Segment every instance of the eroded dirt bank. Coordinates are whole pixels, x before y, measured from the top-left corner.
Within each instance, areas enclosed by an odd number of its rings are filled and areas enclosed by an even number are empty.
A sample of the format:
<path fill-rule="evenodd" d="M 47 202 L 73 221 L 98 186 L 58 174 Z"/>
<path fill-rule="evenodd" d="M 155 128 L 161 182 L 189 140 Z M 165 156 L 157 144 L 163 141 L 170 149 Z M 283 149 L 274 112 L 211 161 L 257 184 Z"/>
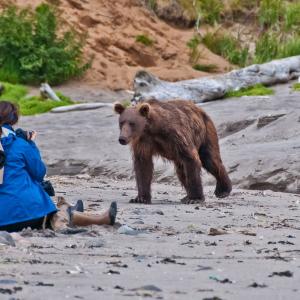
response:
<path fill-rule="evenodd" d="M 169 25 L 160 19 L 146 7 L 143 1 L 137 0 L 125 0 L 115 1 L 93 0 L 88 1 L 72 0 L 62 0 L 58 1 L 49 1 L 57 8 L 64 23 L 75 29 L 82 34 L 87 36 L 84 54 L 86 58 L 94 57 L 92 66 L 81 80 L 81 84 L 95 85 L 116 90 L 132 88 L 132 84 L 135 73 L 142 68 L 146 69 L 163 79 L 174 81 L 192 78 L 207 75 L 207 73 L 194 70 L 190 61 L 189 49 L 186 44 L 194 35 L 194 29 L 179 29 Z M 226 60 L 212 53 L 205 46 L 199 46 L 201 56 L 198 63 L 213 64 L 217 66 L 217 72 L 225 72 L 232 67 Z M 12 2 L 24 7 L 34 8 L 45 0 L 15 0 L 6 2 Z M 136 41 L 137 36 L 145 37 L 151 42 L 148 46 Z M 0 9 L 4 6 L 5 2 L 0 4 Z"/>

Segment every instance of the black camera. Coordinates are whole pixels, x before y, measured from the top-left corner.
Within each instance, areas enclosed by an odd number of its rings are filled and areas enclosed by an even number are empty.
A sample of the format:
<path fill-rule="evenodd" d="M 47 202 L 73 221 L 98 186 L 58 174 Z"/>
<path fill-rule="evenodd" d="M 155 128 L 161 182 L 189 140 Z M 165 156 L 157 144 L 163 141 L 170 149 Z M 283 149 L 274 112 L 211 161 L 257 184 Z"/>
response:
<path fill-rule="evenodd" d="M 20 128 L 17 128 L 15 132 L 16 136 L 22 138 L 27 141 L 31 140 L 31 139 L 33 132 L 34 131 L 26 131 Z"/>
<path fill-rule="evenodd" d="M 50 181 L 42 181 L 41 185 L 45 192 L 51 197 L 55 196 L 55 191 Z"/>

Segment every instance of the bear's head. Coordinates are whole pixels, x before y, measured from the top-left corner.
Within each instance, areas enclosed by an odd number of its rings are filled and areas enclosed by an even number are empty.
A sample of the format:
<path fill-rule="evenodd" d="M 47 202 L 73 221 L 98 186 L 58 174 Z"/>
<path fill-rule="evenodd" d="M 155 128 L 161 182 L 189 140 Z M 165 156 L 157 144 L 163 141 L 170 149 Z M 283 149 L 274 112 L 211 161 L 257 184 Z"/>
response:
<path fill-rule="evenodd" d="M 147 103 L 142 103 L 136 106 L 127 108 L 117 102 L 114 106 L 114 111 L 119 114 L 119 121 L 120 133 L 119 140 L 120 144 L 125 145 L 129 144 L 131 142 L 135 139 L 139 138 L 143 133 L 147 123 L 150 113 L 150 105 Z"/>

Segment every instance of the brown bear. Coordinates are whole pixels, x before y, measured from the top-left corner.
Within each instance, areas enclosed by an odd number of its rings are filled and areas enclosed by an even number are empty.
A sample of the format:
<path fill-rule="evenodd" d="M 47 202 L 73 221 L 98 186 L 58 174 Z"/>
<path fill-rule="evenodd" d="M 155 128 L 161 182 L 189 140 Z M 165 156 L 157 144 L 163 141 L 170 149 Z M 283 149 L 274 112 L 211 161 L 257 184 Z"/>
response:
<path fill-rule="evenodd" d="M 204 197 L 200 174 L 202 166 L 217 179 L 215 195 L 220 198 L 228 196 L 232 188 L 230 180 L 221 159 L 216 129 L 210 117 L 200 108 L 191 102 L 180 100 L 176 100 L 165 102 L 161 102 L 153 99 L 128 108 L 119 103 L 115 104 L 114 108 L 115 112 L 119 114 L 119 121 L 120 131 L 119 142 L 123 145 L 130 144 L 133 153 L 134 167 L 138 191 L 137 197 L 130 202 L 151 204 L 151 185 L 153 174 L 153 156 L 160 156 L 166 159 L 174 162 L 177 174 L 180 181 L 188 195 L 181 200 L 182 203 L 198 203 L 204 201 Z"/>

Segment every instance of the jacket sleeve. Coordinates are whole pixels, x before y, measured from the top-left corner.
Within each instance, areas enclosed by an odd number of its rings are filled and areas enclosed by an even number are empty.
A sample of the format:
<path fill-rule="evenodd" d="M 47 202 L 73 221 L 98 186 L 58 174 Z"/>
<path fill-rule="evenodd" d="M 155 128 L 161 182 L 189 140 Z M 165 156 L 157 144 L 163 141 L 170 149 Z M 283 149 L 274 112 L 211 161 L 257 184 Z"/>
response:
<path fill-rule="evenodd" d="M 40 153 L 37 147 L 34 142 L 30 141 L 31 142 L 26 142 L 26 147 L 24 155 L 25 165 L 26 163 L 26 168 L 30 175 L 33 179 L 39 182 L 42 182 L 44 177 L 46 174 L 46 167 L 41 158 Z"/>

